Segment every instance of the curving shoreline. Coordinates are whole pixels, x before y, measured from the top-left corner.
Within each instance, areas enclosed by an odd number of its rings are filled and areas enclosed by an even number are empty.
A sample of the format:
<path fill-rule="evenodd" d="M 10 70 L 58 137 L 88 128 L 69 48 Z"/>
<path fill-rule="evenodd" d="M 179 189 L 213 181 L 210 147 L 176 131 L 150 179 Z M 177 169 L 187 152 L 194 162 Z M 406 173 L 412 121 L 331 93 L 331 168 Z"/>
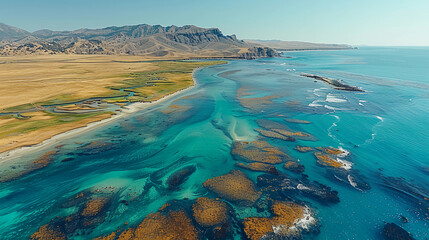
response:
<path fill-rule="evenodd" d="M 195 74 L 198 70 L 202 69 L 204 67 L 199 67 L 193 70 L 192 75 L 193 85 L 186 88 L 167 95 L 155 101 L 151 102 L 137 102 L 121 108 L 121 112 L 109 118 L 98 121 L 92 122 L 83 127 L 78 127 L 68 131 L 55 135 L 50 138 L 43 141 L 37 144 L 29 146 L 20 147 L 1 153 L 0 154 L 0 164 L 9 161 L 16 159 L 32 152 L 55 144 L 62 140 L 73 137 L 77 135 L 81 134 L 89 130 L 92 130 L 107 124 L 136 112 L 165 101 L 173 97 L 190 90 L 197 85 Z"/>

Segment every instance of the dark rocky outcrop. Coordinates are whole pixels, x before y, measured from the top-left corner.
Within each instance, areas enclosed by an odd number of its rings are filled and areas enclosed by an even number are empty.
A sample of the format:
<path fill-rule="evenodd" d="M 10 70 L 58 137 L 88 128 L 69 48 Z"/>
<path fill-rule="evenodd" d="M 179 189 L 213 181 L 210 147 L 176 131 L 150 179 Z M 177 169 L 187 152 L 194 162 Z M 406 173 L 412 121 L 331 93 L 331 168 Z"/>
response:
<path fill-rule="evenodd" d="M 194 173 L 196 171 L 196 167 L 193 165 L 191 165 L 178 170 L 170 175 L 166 182 L 169 190 L 174 190 L 176 189 L 188 179 L 190 175 Z"/>
<path fill-rule="evenodd" d="M 383 239 L 390 240 L 414 240 L 414 239 L 411 234 L 406 231 L 395 223 L 386 223 L 383 228 L 382 233 Z"/>
<path fill-rule="evenodd" d="M 257 186 L 261 189 L 269 194 L 271 198 L 276 199 L 287 199 L 291 197 L 296 195 L 315 200 L 323 204 L 334 204 L 339 202 L 338 192 L 330 188 L 330 187 L 317 182 L 316 181 L 312 182 L 305 178 L 296 178 L 285 175 L 274 176 L 274 175 L 263 174 L 257 177 Z"/>
<path fill-rule="evenodd" d="M 346 84 L 344 84 L 341 80 L 337 79 L 333 79 L 316 75 L 303 73 L 302 72 L 301 76 L 311 78 L 325 82 L 334 87 L 335 89 L 349 91 L 355 91 L 363 92 L 365 91 L 360 88 L 355 86 L 350 86 Z"/>

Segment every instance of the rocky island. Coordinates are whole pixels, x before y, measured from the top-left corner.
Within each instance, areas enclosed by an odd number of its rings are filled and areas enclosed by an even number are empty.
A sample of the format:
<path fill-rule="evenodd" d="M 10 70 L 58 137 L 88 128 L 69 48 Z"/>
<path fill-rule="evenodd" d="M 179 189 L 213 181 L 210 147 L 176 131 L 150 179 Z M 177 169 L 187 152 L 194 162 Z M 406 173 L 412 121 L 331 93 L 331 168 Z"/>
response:
<path fill-rule="evenodd" d="M 365 91 L 360 88 L 355 86 L 350 86 L 346 84 L 343 83 L 342 80 L 337 79 L 333 79 L 316 75 L 304 73 L 302 73 L 301 76 L 311 78 L 325 82 L 334 87 L 335 89 L 349 91 L 353 91 L 363 92 Z"/>

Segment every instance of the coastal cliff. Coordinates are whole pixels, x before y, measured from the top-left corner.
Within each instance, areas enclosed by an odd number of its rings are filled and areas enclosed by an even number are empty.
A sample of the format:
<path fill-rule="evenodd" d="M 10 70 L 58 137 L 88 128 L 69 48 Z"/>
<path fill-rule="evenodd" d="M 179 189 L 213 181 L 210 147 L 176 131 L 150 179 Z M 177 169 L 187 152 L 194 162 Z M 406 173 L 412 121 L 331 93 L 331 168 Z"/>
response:
<path fill-rule="evenodd" d="M 252 47 L 254 48 L 249 48 L 249 51 L 241 54 L 241 58 L 248 59 L 252 59 L 272 57 L 278 57 L 279 55 L 279 53 L 275 50 L 271 48 L 265 47 Z"/>
<path fill-rule="evenodd" d="M 61 31 L 41 30 L 31 33 L 21 29 L 2 24 L 0 24 L 0 55 L 6 56 L 27 55 L 72 54 L 125 55 L 139 55 L 159 57 L 180 57 L 184 58 L 193 57 L 222 58 L 240 58 L 251 59 L 278 56 L 277 52 L 273 49 L 259 46 L 239 40 L 235 35 L 225 35 L 217 28 L 202 28 L 191 25 L 181 26 L 166 26 L 141 24 L 132 26 L 114 27 L 109 27 L 101 29 L 82 29 L 71 31 Z"/>

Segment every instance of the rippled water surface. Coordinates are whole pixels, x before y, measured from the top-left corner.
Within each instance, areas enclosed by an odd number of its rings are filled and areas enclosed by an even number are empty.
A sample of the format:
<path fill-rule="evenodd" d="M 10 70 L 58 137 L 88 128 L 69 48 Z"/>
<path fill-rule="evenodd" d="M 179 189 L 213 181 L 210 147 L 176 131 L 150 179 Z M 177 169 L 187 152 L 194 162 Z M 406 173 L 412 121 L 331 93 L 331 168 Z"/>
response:
<path fill-rule="evenodd" d="M 273 218 L 273 202 L 292 202 L 304 207 L 315 220 L 297 226 L 304 239 L 379 239 L 385 222 L 393 222 L 410 232 L 417 239 L 429 238 L 429 52 L 429 48 L 368 48 L 340 51 L 288 52 L 281 58 L 246 61 L 232 61 L 228 64 L 205 68 L 196 72 L 197 87 L 178 96 L 127 117 L 33 153 L 12 164 L 2 164 L 2 176 L 11 176 L 24 169 L 26 163 L 51 158 L 50 164 L 25 174 L 12 181 L 0 183 L 0 239 L 26 239 L 44 225 L 57 226 L 71 239 L 90 239 L 137 226 L 151 213 L 157 212 L 165 204 L 187 215 L 200 237 L 242 239 L 247 235 L 245 222 L 251 217 Z M 206 197 L 227 203 L 229 227 L 221 226 L 222 234 L 199 223 L 193 208 L 196 198 Z M 362 88 L 366 92 L 352 92 L 337 90 L 325 83 L 311 78 L 300 77 L 301 72 L 343 80 L 346 84 Z M 233 169 L 241 171 L 244 175 L 231 180 L 220 190 L 205 182 L 209 179 L 230 173 Z M 84 210 L 93 199 L 102 199 L 101 208 L 92 215 Z M 241 177 L 254 183 L 254 190 L 235 186 L 243 182 Z M 223 191 L 232 189 L 239 195 L 240 201 Z M 259 169 L 248 170 L 250 163 L 263 163 Z M 297 151 L 296 146 L 312 148 L 309 152 Z M 331 165 L 326 159 L 334 159 Z"/>

